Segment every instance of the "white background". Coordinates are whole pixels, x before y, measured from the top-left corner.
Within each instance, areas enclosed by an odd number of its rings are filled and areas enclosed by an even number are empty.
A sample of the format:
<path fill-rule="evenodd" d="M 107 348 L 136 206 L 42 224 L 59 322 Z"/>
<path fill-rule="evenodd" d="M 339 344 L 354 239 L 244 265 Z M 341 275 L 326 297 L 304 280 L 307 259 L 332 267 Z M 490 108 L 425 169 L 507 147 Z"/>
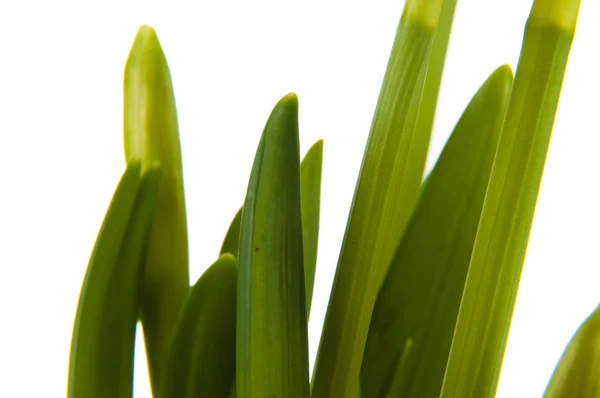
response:
<path fill-rule="evenodd" d="M 293 90 L 299 95 L 302 153 L 318 138 L 325 138 L 320 247 L 313 310 L 310 323 L 311 367 L 313 362 L 357 174 L 391 45 L 403 6 L 403 0 L 269 2 L 265 1 L 123 2 L 69 2 L 55 1 L 7 1 L 0 4 L 0 363 L 0 397 L 64 397 L 71 329 L 81 283 L 92 245 L 115 186 L 124 168 L 122 149 L 122 79 L 124 63 L 138 27 L 143 23 L 154 25 L 166 53 L 174 82 L 180 123 L 189 224 L 192 281 L 214 260 L 231 218 L 242 202 L 256 145 L 271 108 L 282 95 Z M 600 196 L 599 159 L 600 105 L 598 1 L 583 0 L 577 34 L 572 48 L 525 265 L 498 396 L 506 398 L 539 397 L 569 337 L 600 300 Z M 515 67 L 531 0 L 459 0 L 442 87 L 428 168 L 475 90 L 496 67 L 506 62 Z M 150 396 L 140 348 L 135 387 L 137 398 Z"/>

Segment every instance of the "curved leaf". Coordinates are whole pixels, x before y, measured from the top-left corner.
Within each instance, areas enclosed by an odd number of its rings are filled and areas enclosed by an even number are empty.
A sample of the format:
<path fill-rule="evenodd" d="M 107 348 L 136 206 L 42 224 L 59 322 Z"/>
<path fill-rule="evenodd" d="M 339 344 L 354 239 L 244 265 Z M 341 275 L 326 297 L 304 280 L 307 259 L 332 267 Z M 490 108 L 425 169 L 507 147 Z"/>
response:
<path fill-rule="evenodd" d="M 261 398 L 268 397 L 309 398 L 307 323 L 304 278 L 300 186 L 300 167 L 298 136 L 298 103 L 295 94 L 287 94 L 274 108 L 264 130 L 255 158 L 243 208 L 240 239 L 237 318 L 236 386 L 238 398 Z"/>
<path fill-rule="evenodd" d="M 158 170 L 149 170 L 140 181 L 140 164 L 132 164 L 126 170 L 116 190 L 99 233 L 86 273 L 79 300 L 72 339 L 67 396 L 73 398 L 131 397 L 133 393 L 133 366 L 135 333 L 139 301 L 139 289 L 143 275 L 143 256 L 157 196 L 159 177 Z"/>
<path fill-rule="evenodd" d="M 144 169 L 159 164 L 162 171 L 158 200 L 146 257 L 146 275 L 143 288 L 141 316 L 153 393 L 157 393 L 158 380 L 167 357 L 167 352 L 178 315 L 189 288 L 188 249 L 186 215 L 181 156 L 176 109 L 170 74 L 166 60 L 155 31 L 150 26 L 142 26 L 139 30 L 126 63 L 124 82 L 124 133 L 125 153 L 127 161 L 141 161 Z"/>
<path fill-rule="evenodd" d="M 208 397 L 226 397 L 230 390 L 234 378 L 235 362 L 235 351 L 237 268 L 237 260 L 230 254 L 224 254 L 205 272 L 191 289 L 177 324 L 166 367 L 166 371 L 161 380 L 162 398 Z"/>
<path fill-rule="evenodd" d="M 372 318 L 361 371 L 361 383 L 364 395 L 370 397 L 396 397 L 435 398 L 439 397 L 465 280 L 486 191 L 512 83 L 512 74 L 508 65 L 497 69 L 480 88 L 471 101 L 456 126 L 427 181 L 422 191 L 420 200 L 378 295 Z M 410 342 L 410 353 L 406 352 L 406 342 Z"/>
<path fill-rule="evenodd" d="M 572 397 L 585 398 L 600 398 L 600 307 L 597 308 L 580 327 L 569 343 L 554 372 L 543 398 L 568 398 Z"/>
<path fill-rule="evenodd" d="M 427 130 L 419 128 L 418 116 L 420 110 L 429 58 L 443 0 L 407 0 L 388 63 L 360 171 L 337 266 L 312 379 L 312 398 L 328 398 L 333 397 L 356 398 L 359 392 L 359 374 L 373 308 L 378 291 L 418 199 L 427 152 L 422 134 L 428 134 Z"/>
<path fill-rule="evenodd" d="M 576 23 L 580 0 L 536 0 L 526 25 L 522 49 L 483 209 L 467 277 L 443 386 L 441 398 L 491 397 L 496 391 L 519 282 L 559 97 Z"/>
<path fill-rule="evenodd" d="M 301 188 L 301 199 L 304 257 L 304 263 L 307 309 L 307 313 L 310 314 L 315 272 L 316 268 L 319 231 L 321 178 L 323 153 L 323 141 L 319 139 L 309 150 L 300 164 Z M 242 207 L 240 208 L 232 220 L 221 248 L 220 254 L 231 253 L 238 257 Z"/>

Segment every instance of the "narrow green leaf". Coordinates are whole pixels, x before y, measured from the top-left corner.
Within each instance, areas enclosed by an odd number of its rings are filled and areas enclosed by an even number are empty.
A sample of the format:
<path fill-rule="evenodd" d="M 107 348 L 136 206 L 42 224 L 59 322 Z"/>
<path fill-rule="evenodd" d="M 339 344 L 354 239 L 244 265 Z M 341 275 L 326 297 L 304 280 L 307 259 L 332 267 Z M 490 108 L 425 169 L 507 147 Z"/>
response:
<path fill-rule="evenodd" d="M 301 183 L 301 198 L 303 233 L 304 263 L 307 309 L 307 315 L 310 312 L 317 258 L 320 212 L 320 199 L 323 147 L 323 141 L 319 140 L 309 149 L 301 163 L 300 169 Z M 228 230 L 221 249 L 221 254 L 231 253 L 237 256 L 239 240 L 242 209 L 241 207 L 233 219 Z"/>
<path fill-rule="evenodd" d="M 233 255 L 237 258 L 239 255 L 239 242 L 241 223 L 242 212 L 243 208 L 240 207 L 230 224 L 221 248 L 220 253 L 221 254 L 229 253 Z"/>
<path fill-rule="evenodd" d="M 127 61 L 124 80 L 124 136 L 126 161 L 141 161 L 144 169 L 159 164 L 162 171 L 158 202 L 147 252 L 146 277 L 143 290 L 141 317 L 145 340 L 152 390 L 157 395 L 159 379 L 165 362 L 175 323 L 189 287 L 187 230 L 180 146 L 175 103 L 169 68 L 154 29 L 143 25 L 139 30 Z"/>
<path fill-rule="evenodd" d="M 580 0 L 536 0 L 526 26 L 523 46 L 485 202 L 473 252 L 450 354 L 442 392 L 442 398 L 492 397 L 496 390 L 533 216 L 566 64 L 575 29 Z M 553 8 L 560 9 L 560 13 L 554 14 L 550 12 Z"/>
<path fill-rule="evenodd" d="M 555 370 L 543 398 L 569 398 L 573 397 L 584 398 L 600 398 L 600 351 L 600 306 L 585 320 L 569 343 Z"/>
<path fill-rule="evenodd" d="M 312 393 L 313 398 L 345 397 L 355 398 L 359 391 L 359 374 L 374 302 L 387 268 L 399 243 L 409 218 L 417 201 L 422 178 L 426 154 L 418 145 L 413 146 L 417 133 L 417 120 L 422 98 L 428 61 L 442 4 L 442 0 L 407 0 L 395 39 L 369 136 L 357 184 L 333 284 L 313 376 Z"/>
<path fill-rule="evenodd" d="M 361 375 L 362 393 L 368 397 L 438 398 L 440 393 L 456 320 L 485 195 L 512 84 L 512 73 L 508 65 L 497 69 L 479 89 L 461 117 L 423 188 L 419 202 L 378 295 L 372 318 L 363 360 Z M 406 352 L 409 340 L 411 351 Z"/>
<path fill-rule="evenodd" d="M 161 383 L 162 398 L 211 397 L 227 397 L 233 382 L 235 366 L 235 351 L 237 268 L 237 260 L 230 254 L 224 254 L 205 272 L 191 289 L 177 324 L 165 372 Z"/>
<path fill-rule="evenodd" d="M 307 316 L 309 316 L 311 307 L 317 259 L 320 213 L 320 197 L 323 153 L 323 140 L 319 140 L 308 151 L 300 166 L 302 224 L 304 259 L 304 272 L 305 280 Z"/>
<path fill-rule="evenodd" d="M 295 94 L 287 94 L 274 108 L 264 130 L 256 155 L 243 208 L 240 239 L 237 314 L 236 365 L 237 397 L 242 398 L 287 397 L 309 397 L 307 322 L 304 279 L 300 186 L 300 166 L 298 136 L 298 103 Z"/>
<path fill-rule="evenodd" d="M 443 0 L 443 4 L 440 13 L 438 25 L 435 34 L 428 63 L 426 77 L 422 99 L 417 121 L 416 132 L 413 145 L 415 153 L 423 154 L 427 154 L 429 146 L 434 120 L 445 61 L 457 0 Z M 426 156 L 423 155 L 418 157 L 423 163 L 419 168 L 424 171 Z"/>
<path fill-rule="evenodd" d="M 133 397 L 133 368 L 135 331 L 138 311 L 140 282 L 143 276 L 143 256 L 157 196 L 158 182 L 158 173 L 156 169 L 149 170 L 140 182 L 140 164 L 132 164 L 126 170 L 116 190 L 99 233 L 87 270 L 80 295 L 72 338 L 67 397 L 75 398 Z"/>

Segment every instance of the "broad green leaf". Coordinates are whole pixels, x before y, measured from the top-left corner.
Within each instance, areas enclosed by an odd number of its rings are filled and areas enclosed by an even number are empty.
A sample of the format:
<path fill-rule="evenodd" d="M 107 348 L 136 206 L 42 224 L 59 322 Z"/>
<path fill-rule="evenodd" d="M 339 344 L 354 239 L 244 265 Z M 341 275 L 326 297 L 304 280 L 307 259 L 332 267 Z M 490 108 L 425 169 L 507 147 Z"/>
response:
<path fill-rule="evenodd" d="M 80 295 L 72 338 L 67 397 L 75 398 L 133 397 L 133 366 L 135 333 L 139 302 L 139 288 L 143 273 L 143 256 L 157 196 L 159 172 L 155 169 L 150 169 L 140 181 L 141 168 L 139 164 L 131 164 L 126 170 L 116 190 L 99 233 L 87 270 Z"/>
<path fill-rule="evenodd" d="M 126 161 L 141 161 L 143 169 L 159 164 L 162 171 L 158 202 L 148 245 L 146 271 L 140 315 L 144 333 L 152 390 L 157 393 L 158 380 L 167 357 L 167 351 L 178 315 L 189 288 L 188 253 L 187 230 L 180 146 L 175 103 L 169 68 L 154 29 L 142 25 L 137 35 L 126 64 L 124 82 L 124 132 Z"/>
<path fill-rule="evenodd" d="M 420 110 L 428 61 L 442 4 L 442 0 L 407 0 L 386 71 L 361 167 L 332 288 L 312 381 L 312 398 L 346 397 L 355 398 L 359 391 L 359 374 L 374 302 L 388 266 L 399 243 L 418 198 L 427 149 L 413 143 L 424 130 L 417 131 L 417 119 Z"/>
<path fill-rule="evenodd" d="M 439 397 L 459 307 L 485 195 L 512 84 L 512 73 L 507 65 L 497 69 L 479 89 L 461 117 L 423 188 L 419 202 L 391 265 L 376 301 L 364 355 L 361 373 L 362 393 L 368 397 L 390 397 L 435 398 Z"/>
<path fill-rule="evenodd" d="M 304 265 L 307 307 L 307 315 L 310 313 L 317 257 L 320 211 L 320 196 L 323 150 L 323 141 L 319 140 L 309 149 L 301 163 L 300 169 L 301 183 L 301 198 L 303 233 Z M 230 253 L 238 256 L 238 249 L 242 208 L 239 209 L 230 225 L 221 248 L 221 254 Z"/>
<path fill-rule="evenodd" d="M 242 215 L 240 240 L 237 313 L 236 364 L 237 398 L 289 397 L 309 398 L 307 321 L 304 276 L 300 186 L 300 166 L 298 136 L 298 103 L 295 94 L 288 94 L 275 106 L 264 129 L 253 165 Z"/>
<path fill-rule="evenodd" d="M 205 272 L 191 289 L 177 324 L 165 372 L 161 381 L 162 398 L 211 397 L 227 397 L 233 383 L 235 366 L 236 300 L 237 278 L 237 260 L 230 254 L 224 254 Z"/>
<path fill-rule="evenodd" d="M 567 60 L 574 33 L 580 0 L 536 0 L 526 26 L 522 50 L 483 210 L 465 286 L 442 392 L 442 398 L 492 397 L 496 390 L 530 230 L 555 114 Z M 553 13 L 554 8 L 561 12 Z"/>
<path fill-rule="evenodd" d="M 543 398 L 569 398 L 573 397 L 584 398 L 600 398 L 600 307 L 597 307 L 581 326 L 569 343 L 555 370 Z"/>

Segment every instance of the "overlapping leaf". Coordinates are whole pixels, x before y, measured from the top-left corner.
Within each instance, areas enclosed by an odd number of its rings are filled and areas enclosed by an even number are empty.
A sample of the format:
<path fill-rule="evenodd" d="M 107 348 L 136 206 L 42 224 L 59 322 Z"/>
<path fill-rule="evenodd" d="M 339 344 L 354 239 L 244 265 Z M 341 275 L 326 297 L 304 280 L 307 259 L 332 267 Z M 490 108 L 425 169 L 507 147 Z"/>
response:
<path fill-rule="evenodd" d="M 536 0 L 526 26 L 522 50 L 483 210 L 463 295 L 441 396 L 445 398 L 492 397 L 496 390 L 535 207 L 566 64 L 575 29 L 580 0 Z"/>
<path fill-rule="evenodd" d="M 242 212 L 243 208 L 240 208 L 235 215 L 231 222 L 221 247 L 220 254 L 229 253 L 233 255 L 237 258 L 239 255 L 239 241 L 241 224 L 241 220 Z"/>
<path fill-rule="evenodd" d="M 319 140 L 309 149 L 300 165 L 301 187 L 302 224 L 303 232 L 304 265 L 307 307 L 307 313 L 310 314 L 315 272 L 316 268 L 319 231 L 321 178 L 323 153 L 323 141 Z M 242 209 L 240 208 L 232 220 L 221 248 L 221 254 L 230 253 L 238 256 L 238 250 Z"/>
<path fill-rule="evenodd" d="M 135 333 L 139 301 L 139 289 L 144 267 L 143 258 L 156 200 L 160 173 L 156 169 L 148 170 L 140 180 L 140 164 L 132 164 L 126 170 L 116 190 L 99 233 L 87 270 L 80 296 L 72 339 L 67 397 L 74 398 L 132 397 L 133 391 L 133 366 Z"/>
<path fill-rule="evenodd" d="M 258 147 L 251 174 L 242 214 L 239 253 L 239 266 L 237 308 L 236 369 L 237 398 L 259 398 L 268 397 L 309 398 L 307 322 L 304 275 L 300 186 L 300 166 L 298 136 L 298 103 L 295 95 L 289 94 L 276 105 L 266 125 Z"/>
<path fill-rule="evenodd" d="M 371 316 L 377 293 L 418 198 L 427 150 L 426 146 L 413 144 L 421 140 L 418 134 L 429 134 L 425 129 L 418 130 L 418 120 L 430 52 L 442 5 L 442 0 L 430 2 L 408 0 L 406 4 L 394 43 L 381 90 L 358 179 L 330 297 L 312 381 L 312 397 L 317 398 L 343 397 L 356 398 L 359 392 L 359 374 Z"/>
<path fill-rule="evenodd" d="M 481 87 L 466 109 L 445 147 L 423 190 L 417 207 L 384 281 L 374 309 L 361 371 L 361 383 L 363 395 L 369 397 L 412 397 L 416 398 L 439 397 L 465 280 L 489 178 L 512 82 L 510 67 L 504 66 L 495 71 Z"/>
<path fill-rule="evenodd" d="M 152 390 L 156 394 L 163 365 L 166 361 L 168 347 L 178 315 L 189 288 L 188 251 L 187 230 L 180 147 L 176 109 L 170 74 L 166 60 L 155 31 L 147 26 L 142 26 L 137 35 L 126 64 L 124 83 L 124 132 L 126 161 L 141 161 L 143 170 L 159 164 L 163 174 L 160 185 L 157 206 L 150 235 L 147 255 L 146 275 L 143 287 L 141 318 L 144 333 Z"/>
<path fill-rule="evenodd" d="M 170 349 L 166 371 L 161 380 L 161 397 L 165 398 L 208 397 L 227 397 L 234 379 L 235 357 L 237 261 L 231 254 L 224 254 L 206 271 L 191 289 L 176 328 L 173 342 Z"/>

